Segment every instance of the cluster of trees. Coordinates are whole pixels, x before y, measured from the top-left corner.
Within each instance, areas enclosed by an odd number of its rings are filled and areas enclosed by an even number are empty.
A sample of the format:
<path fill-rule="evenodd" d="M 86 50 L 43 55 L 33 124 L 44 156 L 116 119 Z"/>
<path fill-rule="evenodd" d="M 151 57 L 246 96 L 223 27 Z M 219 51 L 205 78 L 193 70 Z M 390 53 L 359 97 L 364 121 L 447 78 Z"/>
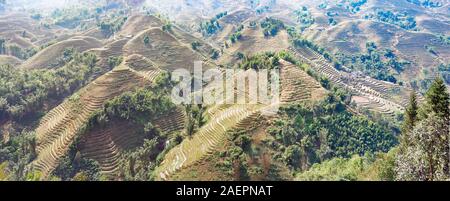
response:
<path fill-rule="evenodd" d="M 348 7 L 347 5 L 347 10 L 348 10 L 353 13 L 359 12 L 361 8 L 360 7 L 367 3 L 367 0 L 350 0 L 349 3 Z"/>
<path fill-rule="evenodd" d="M 116 67 L 122 63 L 123 59 L 123 57 L 121 56 L 110 56 L 109 58 L 108 56 L 107 63 L 110 70 L 111 70 L 115 67 Z"/>
<path fill-rule="evenodd" d="M 341 64 L 334 60 L 330 53 L 329 52 L 324 49 L 326 48 L 321 47 L 313 42 L 304 38 L 299 35 L 294 31 L 289 31 L 292 29 L 288 29 L 288 33 L 290 34 L 293 39 L 292 40 L 293 45 L 298 48 L 305 47 L 311 48 L 313 50 L 319 53 L 327 60 L 334 63 L 335 68 L 339 69 L 341 65 Z"/>
<path fill-rule="evenodd" d="M 284 23 L 280 20 L 274 18 L 268 17 L 269 18 L 265 18 L 260 24 L 263 29 L 263 32 L 266 37 L 272 36 L 276 36 L 280 30 L 285 29 L 285 27 Z"/>
<path fill-rule="evenodd" d="M 9 139 L 7 140 L 4 139 L 0 141 L 0 180 L 5 180 L 20 181 L 27 180 L 27 175 L 32 171 L 26 167 L 30 162 L 34 160 L 36 156 L 35 150 L 36 146 L 35 137 L 35 133 L 26 131 L 18 132 L 15 130 L 9 131 Z"/>
<path fill-rule="evenodd" d="M 207 36 L 215 34 L 221 27 L 218 21 L 221 18 L 229 14 L 227 13 L 229 12 L 223 12 L 218 14 L 213 18 L 208 21 L 200 23 L 200 30 L 204 36 Z"/>
<path fill-rule="evenodd" d="M 53 63 L 48 66 L 54 68 L 63 66 L 73 60 L 74 57 L 76 53 L 76 50 L 73 48 L 65 48 L 62 55 L 58 58 L 57 59 L 56 63 Z"/>
<path fill-rule="evenodd" d="M 166 22 L 162 27 L 162 30 L 166 32 L 171 32 L 172 30 L 172 24 L 170 22 Z"/>
<path fill-rule="evenodd" d="M 366 54 L 356 54 L 351 56 L 340 54 L 338 56 L 339 63 L 351 68 L 360 70 L 370 76 L 376 79 L 381 80 L 388 81 L 394 83 L 398 82 L 395 75 L 402 72 L 409 63 L 410 62 L 404 61 L 399 61 L 398 57 L 394 54 L 392 50 L 388 49 L 380 50 L 374 42 L 366 42 Z"/>
<path fill-rule="evenodd" d="M 450 178 L 450 140 L 450 96 L 447 88 L 442 79 L 438 76 L 433 83 L 425 96 L 425 101 L 421 106 L 417 101 L 416 95 L 414 92 L 411 94 L 410 103 L 405 112 L 405 120 L 402 127 L 402 135 L 400 139 L 399 152 L 396 159 L 396 180 L 424 180 L 428 181 L 437 180 L 446 180 Z"/>
<path fill-rule="evenodd" d="M 157 85 L 155 87 L 138 89 L 132 92 L 127 92 L 105 103 L 104 108 L 93 115 L 90 119 L 88 128 L 101 124 L 102 125 L 116 119 L 132 121 L 138 125 L 144 126 L 145 131 L 150 131 L 154 129 L 154 127 L 151 122 L 156 117 L 160 116 L 175 108 L 170 98 L 165 94 L 168 94 L 166 90 L 168 86 L 161 86 L 170 82 L 168 80 L 168 75 L 164 74 Z"/>
<path fill-rule="evenodd" d="M 245 28 L 244 27 L 243 25 L 240 25 L 236 31 L 230 36 L 230 40 L 233 44 L 234 43 L 241 39 L 242 35 L 241 31 Z"/>
<path fill-rule="evenodd" d="M 245 70 L 252 69 L 256 70 L 261 69 L 273 69 L 278 68 L 280 58 L 279 58 L 278 54 L 271 52 L 264 52 L 266 53 L 261 53 L 251 56 L 243 56 L 242 62 L 238 64 L 238 67 Z"/>
<path fill-rule="evenodd" d="M 254 180 L 266 180 L 270 181 L 279 180 L 286 180 L 291 179 L 291 174 L 283 174 L 285 169 L 283 164 L 272 159 L 271 157 L 274 153 L 268 145 L 266 145 L 265 140 L 255 140 L 252 136 L 253 130 L 254 130 L 261 126 L 259 122 L 255 122 L 246 129 L 241 129 L 229 131 L 228 138 L 225 150 L 217 151 L 210 160 L 214 162 L 214 166 L 221 174 L 227 180 L 233 179 L 237 181 Z"/>
<path fill-rule="evenodd" d="M 147 35 L 145 35 L 143 39 L 143 41 L 145 45 L 149 45 L 150 43 L 150 37 Z"/>
<path fill-rule="evenodd" d="M 438 70 L 439 72 L 442 76 L 445 82 L 450 85 L 450 64 L 444 65 L 446 64 L 441 64 L 438 66 Z"/>
<path fill-rule="evenodd" d="M 370 120 L 364 117 L 354 115 L 346 111 L 344 102 L 348 102 L 349 97 L 343 92 L 338 89 L 334 89 L 334 93 L 329 95 L 327 99 L 321 103 L 316 105 L 297 105 L 284 108 L 280 112 L 286 115 L 276 122 L 268 131 L 276 139 L 275 144 L 279 147 L 282 154 L 281 156 L 288 166 L 295 170 L 305 170 L 312 164 L 334 157 L 349 157 L 356 154 L 363 155 L 367 153 L 384 152 L 389 150 L 397 143 L 394 135 L 391 131 L 377 123 Z"/>
<path fill-rule="evenodd" d="M 349 157 L 353 155 L 363 155 L 367 153 L 384 152 L 388 151 L 397 143 L 395 135 L 391 131 L 377 123 L 370 120 L 364 117 L 354 115 L 346 111 L 346 103 L 349 99 L 344 92 L 338 89 L 334 89 L 334 92 L 324 101 L 318 104 L 308 105 L 304 104 L 289 106 L 281 109 L 280 113 L 284 116 L 276 121 L 273 126 L 269 127 L 268 131 L 275 139 L 271 146 L 276 148 L 281 154 L 278 156 L 290 167 L 294 170 L 306 170 L 313 164 L 335 157 Z"/>
<path fill-rule="evenodd" d="M 421 6 L 427 8 L 436 8 L 441 7 L 443 6 L 442 2 L 429 0 L 407 0 L 407 1 L 416 5 Z"/>
<path fill-rule="evenodd" d="M 162 161 L 163 157 L 163 154 L 159 154 L 164 151 L 164 143 L 167 137 L 163 136 L 156 136 L 151 139 L 145 139 L 142 146 L 134 150 L 129 151 L 122 156 L 119 171 L 119 177 L 127 181 L 148 181 L 153 180 L 157 177 L 154 176 L 153 171 L 158 163 Z"/>
<path fill-rule="evenodd" d="M 450 45 L 450 36 L 445 36 L 441 34 L 439 34 L 438 37 L 440 42 L 445 45 Z"/>
<path fill-rule="evenodd" d="M 378 10 L 375 14 L 375 18 L 380 21 L 391 24 L 396 25 L 404 29 L 409 30 L 415 30 L 417 24 L 413 16 L 411 16 L 407 13 L 406 12 L 402 13 L 394 13 L 393 11 L 387 10 L 388 11 L 382 10 Z"/>
<path fill-rule="evenodd" d="M 39 20 L 38 21 L 42 19 L 43 16 L 39 13 L 35 13 L 31 15 L 31 18 L 35 20 Z"/>
<path fill-rule="evenodd" d="M 216 59 L 218 59 L 220 55 L 220 52 L 218 50 L 214 49 L 213 48 L 210 52 L 210 57 L 215 60 Z"/>
<path fill-rule="evenodd" d="M 99 163 L 95 160 L 82 157 L 80 153 L 76 143 L 71 145 L 71 146 L 66 156 L 61 158 L 58 165 L 52 173 L 53 180 L 54 179 L 65 181 L 71 181 L 69 180 L 78 181 L 94 181 L 105 180 L 101 175 L 100 171 L 101 171 Z"/>
<path fill-rule="evenodd" d="M 256 11 L 257 14 L 262 14 L 269 11 L 270 9 L 270 7 L 268 6 L 262 6 L 264 7 L 257 8 Z"/>
<path fill-rule="evenodd" d="M 328 7 L 328 3 L 326 2 L 324 2 L 318 5 L 319 10 L 320 9 L 326 9 Z"/>
<path fill-rule="evenodd" d="M 59 8 L 53 11 L 50 16 L 53 21 L 53 24 L 63 27 L 72 29 L 77 27 L 82 24 L 83 21 L 90 19 L 94 19 L 99 17 L 98 13 L 93 10 L 94 9 L 84 8 L 59 9 Z M 36 19 L 40 19 L 42 16 L 39 14 L 35 15 L 32 16 Z"/>
<path fill-rule="evenodd" d="M 205 109 L 202 104 L 197 104 L 199 105 L 185 105 L 185 110 L 187 118 L 186 127 L 186 133 L 188 136 L 192 136 L 196 131 L 204 125 L 205 121 L 203 114 L 205 111 Z"/>
<path fill-rule="evenodd" d="M 328 24 L 331 26 L 335 26 L 337 23 L 337 21 L 333 18 L 332 17 L 328 19 Z"/>
<path fill-rule="evenodd" d="M 162 116 L 168 112 L 175 109 L 175 105 L 171 102 L 168 91 L 171 85 L 169 75 L 165 73 L 159 77 L 154 86 L 147 88 L 141 88 L 131 92 L 127 92 L 107 102 L 101 110 L 92 115 L 88 123 L 87 130 L 91 129 L 97 126 L 105 126 L 113 123 L 117 121 L 125 121 L 132 122 L 135 126 L 135 130 L 136 134 L 143 135 L 145 139 L 142 146 L 133 150 L 129 150 L 121 157 L 120 168 L 120 178 L 127 180 L 149 180 L 154 179 L 152 170 L 161 162 L 166 151 L 181 141 L 180 139 L 174 141 L 167 145 L 169 135 L 156 127 L 153 123 L 156 117 Z"/>
<path fill-rule="evenodd" d="M 244 130 L 237 131 L 231 132 L 228 138 L 230 144 L 226 151 L 218 153 L 220 160 L 216 161 L 216 166 L 219 167 L 220 171 L 237 181 L 242 181 L 251 180 L 251 175 L 258 175 L 264 177 L 264 179 L 271 179 L 263 171 L 259 164 L 250 164 L 248 160 L 252 160 L 252 155 L 257 155 L 257 151 L 255 147 L 252 147 L 252 140 L 250 134 Z"/>
<path fill-rule="evenodd" d="M 259 127 L 258 122 L 254 123 L 249 130 L 238 130 L 230 132 L 229 139 L 230 143 L 225 151 L 219 152 L 216 156 L 221 159 L 216 162 L 216 166 L 225 174 L 229 175 L 237 180 L 262 179 L 274 180 L 287 179 L 292 175 L 299 173 L 298 180 L 358 180 L 362 179 L 373 180 L 391 180 L 394 176 L 393 171 L 396 149 L 384 154 L 397 144 L 396 136 L 383 126 L 364 117 L 354 115 L 346 111 L 346 105 L 349 99 L 344 91 L 334 88 L 327 99 L 319 103 L 305 103 L 282 107 L 279 113 L 281 117 L 270 124 L 266 131 L 270 137 L 265 137 L 261 142 L 257 142 L 253 139 L 251 130 Z M 291 173 L 286 173 L 284 167 L 288 167 Z"/>
<path fill-rule="evenodd" d="M 38 50 L 34 48 L 30 48 L 24 49 L 15 44 L 7 45 L 6 39 L 0 38 L 0 54 L 9 54 L 15 57 L 20 59 L 25 60 L 31 57 L 36 54 Z"/>
<path fill-rule="evenodd" d="M 0 54 L 6 54 L 6 40 L 2 38 L 0 38 Z"/>
<path fill-rule="evenodd" d="M 102 22 L 98 23 L 98 26 L 104 35 L 104 36 L 109 37 L 113 35 L 115 33 L 119 31 L 128 18 L 129 17 L 119 17 L 117 18 L 112 20 L 106 21 L 100 21 Z"/>
<path fill-rule="evenodd" d="M 301 22 L 301 29 L 303 30 L 309 27 L 314 24 L 315 21 L 314 18 L 310 12 L 307 7 L 303 6 L 301 9 L 297 10 L 294 11 L 295 16 L 296 14 L 297 20 L 300 24 Z"/>
<path fill-rule="evenodd" d="M 330 17 L 339 16 L 339 13 L 337 12 L 331 11 L 327 11 L 326 14 L 329 18 Z"/>
<path fill-rule="evenodd" d="M 243 60 L 238 64 L 238 68 L 247 70 L 252 69 L 258 70 L 259 69 L 275 69 L 279 67 L 279 60 L 282 59 L 291 63 L 295 65 L 303 70 L 307 72 L 307 74 L 311 76 L 315 79 L 320 82 L 323 87 L 327 89 L 331 89 L 332 85 L 329 79 L 325 77 L 319 75 L 314 71 L 307 65 L 301 62 L 297 59 L 295 57 L 291 52 L 287 51 L 281 51 L 276 53 L 271 52 L 267 52 L 258 54 L 251 56 L 247 56 L 240 52 L 236 53 L 236 57 L 240 60 Z"/>
<path fill-rule="evenodd" d="M 31 57 L 37 53 L 37 50 L 34 48 L 28 48 L 24 49 L 14 44 L 9 46 L 8 45 L 7 49 L 11 55 L 23 60 L 25 60 Z"/>
<path fill-rule="evenodd" d="M 197 41 L 195 41 L 191 43 L 191 46 L 193 50 L 198 50 L 199 47 L 203 45 L 199 42 Z"/>
<path fill-rule="evenodd" d="M 355 155 L 350 158 L 337 157 L 320 163 L 315 164 L 308 170 L 297 175 L 296 179 L 302 181 L 392 181 L 395 177 L 394 166 L 395 168 L 395 156 L 397 152 L 397 149 L 393 149 L 387 153 L 378 153 L 374 154 L 368 153 L 363 156 Z"/>
<path fill-rule="evenodd" d="M 0 66 L 0 120 L 9 119 L 14 119 L 18 120 L 24 117 L 28 114 L 38 114 L 41 110 L 44 103 L 49 97 L 56 98 L 69 94 L 84 85 L 86 81 L 91 75 L 97 61 L 96 55 L 91 53 L 80 53 L 72 52 L 71 55 L 65 55 L 73 60 L 66 65 L 57 69 L 31 70 L 25 70 L 15 69 L 8 65 Z"/>

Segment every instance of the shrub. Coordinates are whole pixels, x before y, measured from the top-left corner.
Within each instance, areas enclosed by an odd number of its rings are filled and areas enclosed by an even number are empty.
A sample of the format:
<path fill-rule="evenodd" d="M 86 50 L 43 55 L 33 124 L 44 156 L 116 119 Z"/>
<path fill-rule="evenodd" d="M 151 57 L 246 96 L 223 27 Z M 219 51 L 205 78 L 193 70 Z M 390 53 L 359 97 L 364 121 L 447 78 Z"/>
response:
<path fill-rule="evenodd" d="M 276 36 L 279 31 L 286 28 L 283 22 L 277 19 L 271 18 L 266 18 L 261 22 L 261 26 L 263 29 L 264 34 L 266 37 L 271 36 Z"/>

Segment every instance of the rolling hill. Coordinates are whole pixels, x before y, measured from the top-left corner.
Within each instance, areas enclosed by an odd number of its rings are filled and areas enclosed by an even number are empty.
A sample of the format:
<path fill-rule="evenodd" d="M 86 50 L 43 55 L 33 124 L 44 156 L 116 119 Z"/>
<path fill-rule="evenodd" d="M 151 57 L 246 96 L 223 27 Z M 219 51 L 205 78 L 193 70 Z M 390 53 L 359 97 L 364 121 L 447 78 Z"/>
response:
<path fill-rule="evenodd" d="M 384 159 L 403 142 L 404 122 L 411 121 L 411 94 L 415 94 L 418 106 L 430 102 L 429 88 L 436 91 L 450 86 L 449 2 L 436 0 L 442 4 L 428 4 L 421 1 L 355 0 L 298 1 L 284 0 L 201 0 L 91 1 L 82 3 L 71 0 L 66 5 L 58 4 L 46 6 L 38 3 L 22 6 L 23 2 L 11 3 L 0 15 L 0 161 L 2 178 L 21 180 L 246 180 L 293 180 L 304 173 L 312 173 L 336 160 L 372 156 L 367 165 Z M 279 99 L 271 103 L 263 103 L 249 91 L 249 74 L 272 69 L 279 73 Z M 245 95 L 212 104 L 174 104 L 170 95 L 196 95 L 244 80 L 245 86 L 232 86 L 231 93 Z M 203 72 L 213 69 L 221 76 L 234 72 L 222 82 L 202 80 L 197 77 L 175 81 L 172 73 L 181 68 L 193 73 L 196 61 L 203 61 Z M 172 89 L 181 82 L 198 83 L 204 88 L 186 94 Z M 67 81 L 69 86 L 55 86 L 62 80 Z M 433 112 L 420 111 L 421 118 Z M 23 79 L 12 80 L 15 75 L 23 75 Z M 412 127 L 409 132 L 420 132 Z M 230 93 L 222 91 L 219 95 Z"/>

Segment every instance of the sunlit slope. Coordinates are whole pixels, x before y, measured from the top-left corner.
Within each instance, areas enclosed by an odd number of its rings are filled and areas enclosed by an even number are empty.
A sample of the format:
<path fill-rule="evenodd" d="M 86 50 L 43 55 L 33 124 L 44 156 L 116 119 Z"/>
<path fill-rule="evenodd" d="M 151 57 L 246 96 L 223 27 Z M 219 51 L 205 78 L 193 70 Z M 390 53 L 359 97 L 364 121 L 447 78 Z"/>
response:
<path fill-rule="evenodd" d="M 48 68 L 59 67 L 58 60 L 64 56 L 64 50 L 72 48 L 78 52 L 83 52 L 90 49 L 102 47 L 102 43 L 95 38 L 87 37 L 75 37 L 70 39 L 59 42 L 48 47 L 39 52 L 35 55 L 23 63 L 19 68 L 26 69 L 37 69 Z"/>
<path fill-rule="evenodd" d="M 280 75 L 281 86 L 280 97 L 280 101 L 272 104 L 226 104 L 216 105 L 207 110 L 210 121 L 196 132 L 192 137 L 185 139 L 182 143 L 171 150 L 165 157 L 161 165 L 155 170 L 157 174 L 158 179 L 166 180 L 170 180 L 172 174 L 176 174 L 180 169 L 194 166 L 200 161 L 213 152 L 217 146 L 221 145 L 223 141 L 227 139 L 227 132 L 239 128 L 245 128 L 257 120 L 264 112 L 284 104 L 298 103 L 304 101 L 315 101 L 322 100 L 327 91 L 321 87 L 319 83 L 304 72 L 300 68 L 285 61 L 281 61 L 280 69 L 281 69 Z M 246 90 L 246 97 L 251 98 Z"/>
<path fill-rule="evenodd" d="M 90 117 L 96 110 L 100 109 L 106 101 L 127 91 L 150 84 L 153 82 L 139 73 L 125 66 L 120 66 L 100 77 L 74 95 L 59 106 L 52 110 L 42 119 L 40 124 L 36 130 L 37 146 L 37 159 L 32 163 L 36 170 L 42 172 L 43 176 L 48 176 L 54 169 L 57 165 L 60 158 L 66 154 L 69 148 Z"/>

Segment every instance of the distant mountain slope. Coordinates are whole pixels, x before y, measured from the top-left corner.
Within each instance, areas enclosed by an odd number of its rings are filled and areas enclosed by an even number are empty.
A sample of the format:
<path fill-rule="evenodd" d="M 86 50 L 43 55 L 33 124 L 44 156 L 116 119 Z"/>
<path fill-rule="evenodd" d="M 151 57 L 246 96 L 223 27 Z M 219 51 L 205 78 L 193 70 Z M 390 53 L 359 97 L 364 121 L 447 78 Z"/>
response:
<path fill-rule="evenodd" d="M 67 40 L 62 41 L 52 45 L 39 52 L 31 58 L 24 62 L 20 67 L 24 69 L 33 69 L 50 68 L 59 67 L 58 60 L 64 56 L 64 50 L 72 48 L 78 52 L 83 52 L 90 49 L 102 47 L 102 43 L 95 38 L 87 37 L 74 37 Z"/>

